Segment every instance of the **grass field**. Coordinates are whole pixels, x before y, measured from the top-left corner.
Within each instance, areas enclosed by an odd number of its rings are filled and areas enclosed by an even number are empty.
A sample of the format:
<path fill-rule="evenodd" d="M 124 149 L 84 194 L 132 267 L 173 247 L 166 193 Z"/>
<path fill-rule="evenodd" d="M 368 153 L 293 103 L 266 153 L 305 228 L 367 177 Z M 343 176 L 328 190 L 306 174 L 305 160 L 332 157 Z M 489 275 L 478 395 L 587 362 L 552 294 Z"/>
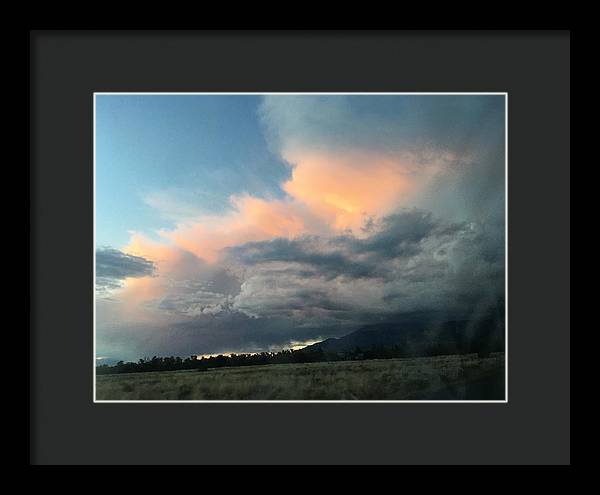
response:
<path fill-rule="evenodd" d="M 504 400 L 504 353 L 493 353 L 489 358 L 478 358 L 476 354 L 397 359 L 271 365 L 213 369 L 201 372 L 196 371 L 153 372 L 109 375 L 97 375 L 97 400 L 428 400 Z"/>

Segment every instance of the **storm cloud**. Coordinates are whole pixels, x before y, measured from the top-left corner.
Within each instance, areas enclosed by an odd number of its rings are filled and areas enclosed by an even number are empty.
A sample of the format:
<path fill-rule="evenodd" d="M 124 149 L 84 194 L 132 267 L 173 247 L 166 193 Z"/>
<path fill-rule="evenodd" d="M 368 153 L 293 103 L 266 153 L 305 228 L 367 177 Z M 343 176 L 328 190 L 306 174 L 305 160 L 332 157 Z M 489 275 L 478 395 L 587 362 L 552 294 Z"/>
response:
<path fill-rule="evenodd" d="M 402 321 L 407 319 L 436 320 L 471 317 L 502 309 L 504 288 L 504 254 L 502 224 L 479 224 L 471 222 L 447 222 L 421 209 L 402 210 L 382 218 L 371 218 L 361 235 L 312 236 L 248 243 L 230 248 L 220 267 L 215 267 L 213 272 L 198 272 L 194 278 L 171 279 L 163 296 L 146 302 L 143 320 L 124 325 L 118 318 L 110 325 L 106 320 L 107 303 L 99 306 L 99 313 L 106 324 L 98 332 L 99 344 L 104 354 L 114 354 L 114 348 L 127 348 L 133 357 L 147 354 L 249 352 L 289 347 L 299 342 L 310 342 L 349 333 L 362 325 L 385 321 Z"/>
<path fill-rule="evenodd" d="M 464 314 L 483 301 L 493 305 L 504 290 L 504 253 L 501 226 L 484 225 L 473 223 L 449 223 L 432 217 L 430 213 L 418 209 L 397 213 L 372 222 L 370 235 L 361 238 L 351 235 L 323 238 L 316 236 L 303 237 L 292 240 L 281 239 L 238 246 L 229 250 L 230 259 L 244 268 L 244 279 L 240 293 L 233 301 L 232 307 L 247 314 L 259 317 L 288 317 L 302 324 L 326 325 L 337 319 L 361 321 L 379 317 L 431 311 L 443 311 L 455 315 Z"/>
<path fill-rule="evenodd" d="M 155 270 L 155 264 L 151 261 L 139 256 L 135 256 L 124 253 L 116 249 L 108 247 L 104 247 L 96 250 L 96 290 L 101 293 L 111 289 L 119 288 L 125 279 L 131 277 L 135 278 L 139 277 L 152 276 Z"/>
<path fill-rule="evenodd" d="M 238 137 L 235 119 L 227 126 L 227 146 L 211 147 L 223 130 L 190 136 L 181 146 L 186 163 L 215 160 L 235 148 L 234 166 L 202 168 L 202 173 L 182 175 L 181 182 L 142 195 L 146 208 L 170 222 L 149 234 L 148 229 L 133 230 L 128 244 L 117 248 L 97 249 L 98 333 L 99 352 L 103 355 L 135 358 L 148 354 L 177 355 L 281 349 L 298 343 L 343 335 L 365 324 L 414 318 L 476 318 L 492 310 L 503 315 L 505 282 L 505 98 L 501 95 L 270 95 L 257 99 L 253 120 L 241 122 Z M 261 138 L 238 150 L 232 143 L 247 136 L 249 128 Z M 211 112 L 235 103 L 227 97 L 211 97 Z M 228 195 L 222 195 L 210 179 L 223 176 Z M 165 157 L 164 173 L 175 176 L 173 166 Z M 264 176 L 255 172 L 266 164 L 275 169 Z M 207 106 L 206 114 L 197 117 L 204 123 L 213 121 Z M 194 128 L 196 116 L 190 114 L 185 127 Z M 256 171 L 240 175 L 240 169 Z"/>

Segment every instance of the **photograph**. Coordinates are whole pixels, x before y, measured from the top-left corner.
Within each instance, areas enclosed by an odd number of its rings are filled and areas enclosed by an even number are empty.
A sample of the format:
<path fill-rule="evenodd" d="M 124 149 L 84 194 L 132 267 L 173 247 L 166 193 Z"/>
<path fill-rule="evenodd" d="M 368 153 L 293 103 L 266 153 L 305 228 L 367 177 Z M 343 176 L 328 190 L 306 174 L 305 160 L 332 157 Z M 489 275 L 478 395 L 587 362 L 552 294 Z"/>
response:
<path fill-rule="evenodd" d="M 508 93 L 174 93 L 94 92 L 93 97 L 94 224 L 93 259 L 93 379 L 93 402 L 434 402 L 508 402 L 507 265 Z"/>

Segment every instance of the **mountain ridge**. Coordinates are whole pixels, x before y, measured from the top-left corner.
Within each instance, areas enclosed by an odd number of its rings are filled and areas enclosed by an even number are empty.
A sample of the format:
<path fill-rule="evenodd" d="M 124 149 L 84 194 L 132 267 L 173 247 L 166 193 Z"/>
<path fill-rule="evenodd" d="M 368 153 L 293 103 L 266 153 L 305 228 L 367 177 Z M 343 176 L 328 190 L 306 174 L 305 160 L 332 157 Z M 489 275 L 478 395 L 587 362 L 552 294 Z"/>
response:
<path fill-rule="evenodd" d="M 437 322 L 420 322 L 416 321 L 390 322 L 366 325 L 344 336 L 335 338 L 329 338 L 306 347 L 301 350 L 308 353 L 314 352 L 347 353 L 359 350 L 366 351 L 375 349 L 402 348 L 406 350 L 407 355 L 415 355 L 437 348 L 440 352 L 445 351 L 449 353 L 480 352 L 491 352 L 504 350 L 504 319 L 483 318 L 478 320 L 452 320 Z"/>

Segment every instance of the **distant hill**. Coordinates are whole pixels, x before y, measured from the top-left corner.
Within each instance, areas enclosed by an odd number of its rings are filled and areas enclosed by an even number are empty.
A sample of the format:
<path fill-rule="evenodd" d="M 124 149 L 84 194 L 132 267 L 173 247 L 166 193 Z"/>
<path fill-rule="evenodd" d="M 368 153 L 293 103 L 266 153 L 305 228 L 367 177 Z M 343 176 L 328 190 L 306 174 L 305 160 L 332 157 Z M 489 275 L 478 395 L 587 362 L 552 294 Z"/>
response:
<path fill-rule="evenodd" d="M 498 319 L 488 318 L 475 321 L 467 320 L 462 320 L 438 322 L 426 322 L 410 321 L 391 323 L 382 323 L 365 326 L 345 336 L 337 338 L 330 338 L 307 347 L 302 350 L 306 352 L 345 353 L 354 352 L 358 350 L 365 351 L 376 349 L 402 348 L 407 356 L 427 355 L 432 353 L 447 354 L 471 352 L 494 352 L 504 350 L 504 322 Z"/>
<path fill-rule="evenodd" d="M 121 360 L 105 357 L 101 357 L 103 358 L 96 358 L 96 366 L 100 366 L 104 365 L 108 366 L 112 366 L 118 363 Z"/>

